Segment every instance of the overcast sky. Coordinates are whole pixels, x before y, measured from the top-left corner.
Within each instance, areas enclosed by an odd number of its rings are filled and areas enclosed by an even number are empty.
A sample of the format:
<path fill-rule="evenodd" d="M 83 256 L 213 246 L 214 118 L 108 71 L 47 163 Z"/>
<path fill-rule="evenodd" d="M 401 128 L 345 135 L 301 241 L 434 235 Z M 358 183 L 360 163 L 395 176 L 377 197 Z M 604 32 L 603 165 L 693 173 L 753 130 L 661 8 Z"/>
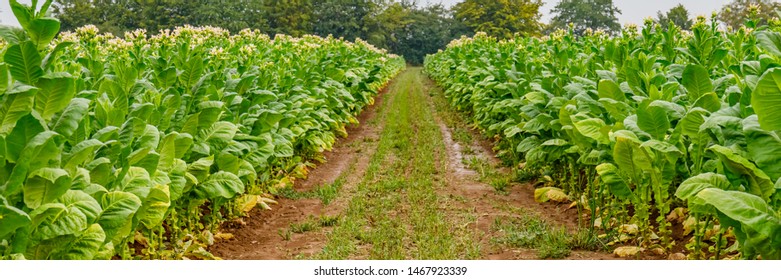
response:
<path fill-rule="evenodd" d="M 731 0 L 615 0 L 614 3 L 623 12 L 619 17 L 621 24 L 630 23 L 642 23 L 644 17 L 655 16 L 658 10 L 666 11 L 680 3 L 686 6 L 692 16 L 703 15 L 709 16 L 713 11 L 718 9 Z M 0 0 L 0 24 L 11 25 L 19 25 L 9 8 L 9 0 Z M 542 10 L 543 15 L 543 19 L 546 23 L 550 18 L 550 11 L 558 1 L 550 1 L 542 1 L 546 4 Z M 432 3 L 442 3 L 448 6 L 452 6 L 461 0 L 423 0 L 421 1 Z M 20 0 L 21 2 L 30 4 L 30 0 Z"/>
<path fill-rule="evenodd" d="M 689 11 L 691 16 L 705 15 L 709 17 L 713 11 L 718 10 L 727 3 L 732 2 L 729 0 L 614 0 L 615 5 L 621 10 L 622 14 L 617 17 L 622 24 L 629 23 L 634 23 L 638 24 L 642 23 L 643 19 L 650 16 L 655 17 L 658 11 L 666 11 L 679 4 L 683 4 Z M 559 1 L 543 0 L 545 5 L 542 9 L 543 21 L 548 22 L 551 17 L 550 12 Z M 450 6 L 462 1 L 460 0 L 422 0 L 431 3 L 441 3 Z"/>

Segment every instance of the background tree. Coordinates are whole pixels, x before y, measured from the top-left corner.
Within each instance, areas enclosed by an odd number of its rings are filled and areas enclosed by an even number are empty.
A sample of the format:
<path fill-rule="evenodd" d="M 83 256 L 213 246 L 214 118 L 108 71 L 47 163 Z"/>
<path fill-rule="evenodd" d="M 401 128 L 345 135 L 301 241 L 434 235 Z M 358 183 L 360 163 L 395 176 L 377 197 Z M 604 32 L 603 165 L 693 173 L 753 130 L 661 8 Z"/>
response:
<path fill-rule="evenodd" d="M 312 33 L 312 20 L 314 8 L 311 0 L 263 0 L 263 7 L 264 13 L 269 24 L 270 34 L 285 34 L 293 36 L 299 36 Z"/>
<path fill-rule="evenodd" d="M 434 5 L 434 6 L 412 9 L 408 15 L 409 20 L 407 24 L 397 32 L 397 41 L 391 47 L 392 52 L 404 56 L 409 63 L 416 64 L 422 64 L 425 57 L 428 54 L 436 53 L 439 49 L 443 49 L 450 41 L 463 35 L 467 35 L 463 27 L 459 26 L 459 22 L 452 17 L 442 5 Z"/>
<path fill-rule="evenodd" d="M 664 15 L 660 10 L 657 14 L 658 22 L 665 30 L 671 22 L 680 28 L 684 30 L 690 30 L 691 26 L 693 25 L 693 21 L 690 17 L 689 12 L 682 4 L 678 4 L 678 5 L 672 8 Z"/>
<path fill-rule="evenodd" d="M 440 5 L 422 6 L 411 0 L 396 1 L 383 0 L 216 0 L 55 0 L 54 13 L 61 21 L 63 31 L 71 30 L 87 24 L 94 24 L 103 32 L 110 32 L 121 37 L 127 31 L 143 28 L 153 35 L 162 29 L 168 29 L 187 24 L 195 26 L 215 26 L 227 29 L 234 33 L 246 28 L 258 29 L 271 36 L 279 33 L 297 36 L 313 33 L 322 36 L 332 35 L 350 40 L 362 38 L 376 46 L 404 56 L 410 63 L 421 63 L 425 55 L 444 48 L 450 41 L 463 35 L 471 35 L 471 29 L 461 21 L 455 19 L 452 12 Z M 503 17 L 510 12 L 504 11 L 493 15 Z M 534 13 L 538 14 L 538 6 L 532 5 Z M 504 18 L 495 21 L 504 24 Z"/>
<path fill-rule="evenodd" d="M 543 4 L 541 0 L 467 0 L 458 4 L 454 8 L 454 12 L 455 18 L 476 32 L 485 32 L 490 35 L 500 38 L 508 38 L 512 37 L 514 33 L 519 33 L 524 36 L 533 36 L 541 34 L 542 28 L 540 8 Z"/>
<path fill-rule="evenodd" d="M 390 3 L 380 3 L 381 7 L 378 11 L 376 15 L 369 19 L 366 23 L 367 37 L 365 38 L 369 43 L 382 48 L 391 49 L 398 41 L 398 35 L 403 28 L 410 23 L 410 12 L 415 5 L 407 2 L 392 2 Z"/>
<path fill-rule="evenodd" d="M 65 31 L 74 29 L 88 24 L 92 24 L 98 27 L 101 31 L 113 33 L 117 35 L 121 34 L 128 30 L 140 28 L 139 23 L 141 15 L 137 14 L 140 4 L 134 1 L 89 0 L 57 0 L 53 5 L 53 12 L 61 23 L 61 30 Z"/>
<path fill-rule="evenodd" d="M 264 13 L 263 2 L 256 0 L 211 1 L 207 0 L 198 0 L 197 8 L 193 9 L 189 24 L 196 26 L 218 26 L 229 30 L 234 33 L 246 28 L 264 30 L 269 30 L 270 28 Z"/>
<path fill-rule="evenodd" d="M 365 37 L 366 32 L 365 27 L 366 23 L 372 15 L 373 12 L 380 8 L 374 1 L 368 0 L 323 0 L 318 2 L 313 14 L 313 33 L 322 36 L 326 36 L 330 34 L 336 37 L 342 37 L 348 40 L 353 40 Z"/>
<path fill-rule="evenodd" d="M 752 11 L 751 6 L 755 7 L 754 11 L 759 20 L 758 24 L 765 24 L 770 19 L 777 15 L 774 10 L 781 9 L 781 4 L 775 1 L 769 0 L 733 0 L 722 8 L 719 14 L 718 19 L 728 26 L 737 29 L 744 25 L 751 16 Z"/>
<path fill-rule="evenodd" d="M 586 29 L 601 30 L 607 31 L 613 33 L 620 31 L 621 27 L 616 16 L 622 13 L 614 4 L 612 0 L 561 0 L 551 12 L 555 15 L 551 22 L 551 29 L 566 29 L 571 22 L 574 26 L 574 32 L 579 35 L 582 35 Z"/>

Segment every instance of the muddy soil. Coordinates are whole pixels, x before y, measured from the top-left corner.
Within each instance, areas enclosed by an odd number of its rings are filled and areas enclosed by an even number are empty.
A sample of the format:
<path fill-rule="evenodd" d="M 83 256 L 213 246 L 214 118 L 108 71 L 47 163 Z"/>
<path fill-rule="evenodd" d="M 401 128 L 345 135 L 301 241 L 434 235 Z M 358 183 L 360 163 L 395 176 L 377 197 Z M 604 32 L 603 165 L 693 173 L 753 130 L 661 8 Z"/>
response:
<path fill-rule="evenodd" d="M 569 232 L 574 233 L 578 228 L 578 214 L 575 208 L 569 209 L 566 205 L 540 204 L 534 200 L 534 187 L 530 184 L 513 184 L 507 189 L 506 194 L 499 193 L 490 185 L 479 181 L 479 174 L 474 170 L 469 169 L 463 161 L 469 157 L 479 157 L 497 166 L 499 172 L 505 174 L 511 170 L 499 167 L 500 161 L 490 149 L 493 145 L 483 138 L 475 130 L 470 130 L 473 141 L 468 148 L 475 154 L 471 155 L 464 155 L 465 145 L 453 140 L 452 130 L 438 115 L 437 119 L 446 147 L 448 164 L 447 187 L 442 190 L 443 194 L 451 198 L 453 202 L 449 210 L 457 217 L 459 212 L 477 216 L 476 222 L 472 225 L 481 235 L 481 248 L 484 259 L 493 260 L 503 260 L 538 259 L 536 251 L 529 249 L 503 248 L 492 243 L 491 240 L 499 234 L 492 227 L 493 222 L 496 218 L 519 217 L 518 209 L 522 209 L 540 217 L 548 223 L 565 227 Z M 612 254 L 604 252 L 575 251 L 566 259 L 608 260 L 617 258 Z M 434 87 L 433 83 L 426 83 L 430 91 Z"/>

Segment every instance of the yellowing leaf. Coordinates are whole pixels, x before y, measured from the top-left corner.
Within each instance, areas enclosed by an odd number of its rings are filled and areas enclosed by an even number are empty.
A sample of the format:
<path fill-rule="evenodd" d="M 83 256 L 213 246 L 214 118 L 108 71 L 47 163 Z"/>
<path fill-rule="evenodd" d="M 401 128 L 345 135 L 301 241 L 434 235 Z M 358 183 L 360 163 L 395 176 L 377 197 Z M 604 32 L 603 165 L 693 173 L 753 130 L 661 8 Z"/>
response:
<path fill-rule="evenodd" d="M 236 200 L 236 203 L 237 209 L 244 213 L 248 213 L 257 206 L 260 197 L 256 195 L 244 195 L 242 196 Z"/>
<path fill-rule="evenodd" d="M 214 238 L 218 240 L 229 240 L 234 238 L 234 235 L 230 233 L 218 233 L 214 235 Z"/>
<path fill-rule="evenodd" d="M 556 202 L 561 203 L 569 201 L 569 198 L 561 189 L 553 187 L 546 187 L 540 188 L 535 190 L 534 196 L 536 201 L 542 203 L 549 201 L 552 201 Z"/>

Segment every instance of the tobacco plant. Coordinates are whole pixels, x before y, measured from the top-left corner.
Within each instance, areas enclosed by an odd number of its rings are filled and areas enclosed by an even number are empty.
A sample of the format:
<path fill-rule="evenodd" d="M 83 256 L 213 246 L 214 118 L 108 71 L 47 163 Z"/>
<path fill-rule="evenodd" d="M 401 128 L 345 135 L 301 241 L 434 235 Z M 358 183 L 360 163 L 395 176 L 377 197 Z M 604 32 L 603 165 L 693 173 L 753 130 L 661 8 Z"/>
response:
<path fill-rule="evenodd" d="M 628 25 L 618 37 L 595 31 L 579 37 L 570 31 L 558 31 L 545 38 L 517 38 L 500 41 L 482 34 L 453 41 L 447 49 L 428 57 L 425 64 L 426 72 L 445 89 L 445 94 L 454 107 L 465 112 L 486 135 L 495 139 L 499 156 L 547 178 L 570 195 L 580 209 L 587 210 L 589 228 L 603 230 L 609 244 L 633 244 L 670 254 L 677 242 L 686 242 L 690 258 L 781 258 L 781 139 L 778 134 L 781 129 L 781 30 L 778 21 L 753 29 L 721 30 L 717 22 L 700 18 L 689 33 L 673 27 L 666 30 L 648 20 L 643 27 Z M 685 228 L 683 233 L 672 232 L 675 225 Z"/>
<path fill-rule="evenodd" d="M 338 137 L 346 135 L 345 125 L 357 122 L 355 118 L 385 83 L 404 67 L 403 59 L 385 53 L 362 41 L 351 43 L 332 38 L 279 36 L 273 39 L 249 29 L 233 36 L 220 28 L 185 26 L 148 37 L 143 29 L 125 34 L 124 39 L 101 33 L 91 25 L 59 34 L 59 20 L 45 16 L 52 0 L 35 9 L 12 0 L 10 5 L 23 30 L 1 29 L 0 70 L 0 258 L 22 259 L 199 258 L 213 258 L 206 249 L 224 221 L 238 217 L 257 207 L 269 208 L 275 191 L 304 176 L 311 161 L 322 160 L 321 152 L 330 149 Z"/>

